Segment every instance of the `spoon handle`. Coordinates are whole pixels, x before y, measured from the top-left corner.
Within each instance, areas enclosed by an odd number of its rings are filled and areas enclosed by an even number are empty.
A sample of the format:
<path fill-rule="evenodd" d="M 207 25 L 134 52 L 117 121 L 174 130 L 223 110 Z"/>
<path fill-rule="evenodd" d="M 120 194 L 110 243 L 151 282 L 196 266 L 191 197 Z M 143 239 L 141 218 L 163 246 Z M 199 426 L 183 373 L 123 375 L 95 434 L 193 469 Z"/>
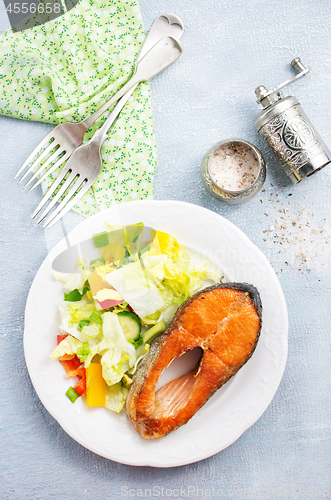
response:
<path fill-rule="evenodd" d="M 101 128 L 95 133 L 91 141 L 97 143 L 101 146 L 107 136 L 107 132 L 118 116 L 132 94 L 136 87 L 137 87 L 138 83 L 136 83 L 127 93 L 122 96 L 111 113 L 103 124 Z"/>
<path fill-rule="evenodd" d="M 137 65 L 136 72 L 129 81 L 122 88 L 116 95 L 122 97 L 101 128 L 96 132 L 91 140 L 101 146 L 102 143 L 105 139 L 109 128 L 113 123 L 127 101 L 138 84 L 143 81 L 148 81 L 165 69 L 171 64 L 178 59 L 182 51 L 182 49 L 179 41 L 172 37 L 165 37 L 153 46 Z M 104 106 L 108 106 L 107 102 Z"/>
<path fill-rule="evenodd" d="M 135 79 L 136 71 L 131 78 L 113 97 L 92 114 L 86 117 L 82 122 L 86 127 L 86 129 L 90 128 L 92 125 L 101 115 L 121 98 L 123 97 L 125 93 L 131 89 L 132 87 L 137 85 L 137 81 Z"/>
<path fill-rule="evenodd" d="M 169 13 L 165 13 L 158 16 L 154 22 L 147 35 L 136 60 L 136 68 L 133 78 L 136 72 L 138 64 L 154 45 L 166 36 L 172 35 L 178 39 L 181 37 L 184 30 L 183 24 L 179 17 Z M 110 107 L 126 93 L 121 93 L 122 89 L 120 91 L 91 115 L 88 116 L 81 122 L 87 129 L 91 127 L 94 122 Z M 129 90 L 128 86 L 127 90 Z"/>

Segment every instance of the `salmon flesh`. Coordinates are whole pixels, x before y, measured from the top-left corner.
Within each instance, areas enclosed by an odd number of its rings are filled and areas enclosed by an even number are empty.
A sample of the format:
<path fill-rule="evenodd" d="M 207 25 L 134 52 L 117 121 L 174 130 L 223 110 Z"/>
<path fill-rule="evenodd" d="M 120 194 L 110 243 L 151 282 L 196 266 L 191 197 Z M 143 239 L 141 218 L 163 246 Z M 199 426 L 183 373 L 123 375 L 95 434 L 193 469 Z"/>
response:
<path fill-rule="evenodd" d="M 207 401 L 210 397 L 242 367 L 253 354 L 259 337 L 262 321 L 262 307 L 259 293 L 254 286 L 244 283 L 222 283 L 202 290 L 188 300 L 179 308 L 167 330 L 153 341 L 148 353 L 139 365 L 130 388 L 126 405 L 127 414 L 134 427 L 143 439 L 161 438 L 186 423 Z M 195 368 L 186 374 L 168 383 L 155 392 L 156 385 L 162 372 L 175 358 L 197 347 L 202 348 L 202 357 Z"/>

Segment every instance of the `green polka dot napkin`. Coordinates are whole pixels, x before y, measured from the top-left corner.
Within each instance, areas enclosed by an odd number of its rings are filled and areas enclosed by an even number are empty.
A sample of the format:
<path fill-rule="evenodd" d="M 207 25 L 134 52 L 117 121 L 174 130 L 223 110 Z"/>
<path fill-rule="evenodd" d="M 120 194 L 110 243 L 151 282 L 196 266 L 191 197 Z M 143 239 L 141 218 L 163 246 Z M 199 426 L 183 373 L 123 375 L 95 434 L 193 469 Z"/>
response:
<path fill-rule="evenodd" d="M 81 0 L 75 7 L 64 15 L 43 25 L 17 33 L 8 31 L 0 36 L 0 114 L 17 118 L 49 122 L 56 124 L 68 121 L 80 121 L 112 96 L 132 76 L 135 60 L 145 36 L 137 0 Z M 143 83 L 136 89 L 110 131 L 102 149 L 103 168 L 93 186 L 73 209 L 86 216 L 124 201 L 150 198 L 153 194 L 153 177 L 157 162 L 157 157 L 150 103 L 149 84 Z M 106 118 L 104 114 L 85 135 L 84 140 L 92 137 L 96 126 L 100 126 Z M 44 192 L 48 189 L 58 172 L 55 171 L 42 186 Z M 31 151 L 37 145 L 31 138 Z"/>

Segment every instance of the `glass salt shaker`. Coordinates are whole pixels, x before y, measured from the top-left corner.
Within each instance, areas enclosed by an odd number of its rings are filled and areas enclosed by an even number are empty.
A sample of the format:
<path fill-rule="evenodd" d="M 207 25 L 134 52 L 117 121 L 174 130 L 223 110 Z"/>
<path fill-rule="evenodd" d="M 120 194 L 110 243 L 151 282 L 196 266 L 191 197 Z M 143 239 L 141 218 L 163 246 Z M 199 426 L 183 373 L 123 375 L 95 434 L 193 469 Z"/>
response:
<path fill-rule="evenodd" d="M 201 164 L 200 173 L 202 182 L 209 194 L 218 200 L 230 204 L 239 204 L 248 201 L 256 195 L 264 184 L 266 173 L 266 165 L 261 153 L 255 146 L 246 141 L 238 139 L 231 139 L 219 142 L 208 150 L 203 159 Z"/>

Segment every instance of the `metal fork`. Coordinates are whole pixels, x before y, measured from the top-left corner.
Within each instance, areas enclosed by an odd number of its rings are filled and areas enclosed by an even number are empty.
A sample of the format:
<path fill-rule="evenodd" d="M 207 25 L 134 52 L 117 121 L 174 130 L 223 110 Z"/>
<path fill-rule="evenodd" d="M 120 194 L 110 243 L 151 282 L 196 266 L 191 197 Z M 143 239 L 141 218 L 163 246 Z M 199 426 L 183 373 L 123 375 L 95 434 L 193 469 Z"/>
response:
<path fill-rule="evenodd" d="M 85 118 L 83 121 L 75 123 L 66 123 L 56 126 L 37 146 L 20 168 L 15 177 L 18 177 L 37 155 L 36 159 L 20 179 L 19 184 L 31 173 L 39 166 L 39 167 L 24 186 L 25 188 L 38 177 L 45 170 L 44 174 L 35 183 L 29 190 L 29 192 L 39 185 L 43 180 L 68 159 L 78 146 L 82 143 L 85 132 L 96 120 L 128 91 L 132 93 L 136 86 L 135 78 L 136 78 L 138 65 L 141 60 L 154 45 L 165 36 L 173 36 L 179 39 L 183 32 L 183 25 L 180 19 L 172 14 L 166 13 L 157 17 L 150 30 L 137 57 L 135 67 L 135 71 L 131 79 L 107 102 L 91 115 Z M 43 164 L 39 164 L 50 154 L 50 155 Z"/>
<path fill-rule="evenodd" d="M 131 94 L 128 93 L 119 101 L 101 128 L 96 132 L 91 140 L 87 144 L 77 147 L 55 181 L 38 206 L 32 216 L 33 218 L 38 213 L 50 197 L 59 189 L 39 219 L 38 223 L 48 215 L 58 200 L 64 195 L 63 199 L 56 209 L 50 215 L 43 227 L 51 227 L 68 212 L 71 208 L 86 192 L 91 186 L 97 177 L 102 167 L 102 162 L 100 150 L 102 144 L 106 138 L 108 129 L 113 123 L 129 98 Z M 180 42 L 175 37 L 164 37 L 150 49 L 140 62 L 141 81 L 147 81 L 154 77 L 175 61 L 181 55 L 182 49 Z"/>

